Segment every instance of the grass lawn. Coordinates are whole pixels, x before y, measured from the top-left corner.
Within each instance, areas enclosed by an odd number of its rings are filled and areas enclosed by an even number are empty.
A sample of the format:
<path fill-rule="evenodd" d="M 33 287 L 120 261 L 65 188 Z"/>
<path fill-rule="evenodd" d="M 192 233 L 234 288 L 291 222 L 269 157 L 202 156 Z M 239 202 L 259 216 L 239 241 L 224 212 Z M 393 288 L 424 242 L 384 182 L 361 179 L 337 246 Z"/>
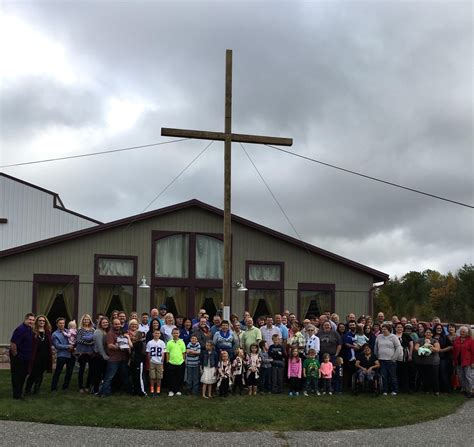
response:
<path fill-rule="evenodd" d="M 291 398 L 286 395 L 242 396 L 205 400 L 201 398 L 186 396 L 169 398 L 164 395 L 154 399 L 122 395 L 116 395 L 103 399 L 88 395 L 79 395 L 75 380 L 78 373 L 74 374 L 70 390 L 53 396 L 49 391 L 50 375 L 46 375 L 40 395 L 16 402 L 11 396 L 10 372 L 3 369 L 0 373 L 0 419 L 60 424 L 145 429 L 161 429 L 165 430 L 194 429 L 209 431 L 277 431 L 304 430 L 327 431 L 347 429 L 387 427 L 421 422 L 447 415 L 455 411 L 466 399 L 461 396 L 403 395 L 386 397 L 360 394 L 355 395 L 295 397 Z M 353 408 L 358 408 L 358 414 L 364 417 L 352 417 Z"/>

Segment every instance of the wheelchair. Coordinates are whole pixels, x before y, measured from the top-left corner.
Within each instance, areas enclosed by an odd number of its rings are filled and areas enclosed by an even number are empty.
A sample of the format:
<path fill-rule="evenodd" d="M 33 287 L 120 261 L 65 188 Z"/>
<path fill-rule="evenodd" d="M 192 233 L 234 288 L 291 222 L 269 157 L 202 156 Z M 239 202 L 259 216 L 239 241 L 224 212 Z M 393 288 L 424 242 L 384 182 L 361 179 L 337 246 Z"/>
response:
<path fill-rule="evenodd" d="M 364 383 L 360 383 L 358 379 L 359 371 L 358 369 L 352 376 L 351 381 L 351 386 L 352 392 L 355 396 L 361 392 L 373 393 L 377 396 L 381 395 L 383 391 L 382 376 L 378 371 L 375 371 L 373 379 L 369 381 L 364 381 Z"/>

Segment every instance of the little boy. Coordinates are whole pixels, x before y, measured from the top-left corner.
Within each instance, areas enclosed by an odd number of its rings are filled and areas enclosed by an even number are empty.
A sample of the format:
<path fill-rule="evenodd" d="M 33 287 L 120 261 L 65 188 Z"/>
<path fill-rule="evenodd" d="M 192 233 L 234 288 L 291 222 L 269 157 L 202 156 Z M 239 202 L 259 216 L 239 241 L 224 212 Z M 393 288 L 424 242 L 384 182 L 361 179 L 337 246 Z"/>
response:
<path fill-rule="evenodd" d="M 273 359 L 269 355 L 268 350 L 268 346 L 263 339 L 259 344 L 260 352 L 259 354 L 261 359 L 260 380 L 260 393 L 270 393 L 272 388 L 271 380 L 272 372 L 272 363 Z"/>
<path fill-rule="evenodd" d="M 189 387 L 189 394 L 199 395 L 200 375 L 200 360 L 201 346 L 196 335 L 192 335 L 189 342 L 187 346 L 186 355 L 186 371 L 187 383 Z"/>
<path fill-rule="evenodd" d="M 342 357 L 337 357 L 335 361 L 335 367 L 333 379 L 333 384 L 334 392 L 337 394 L 341 394 L 342 392 L 343 376 L 343 364 L 344 362 Z"/>
<path fill-rule="evenodd" d="M 319 397 L 318 383 L 320 363 L 316 358 L 316 350 L 311 347 L 308 351 L 308 356 L 305 360 L 303 364 L 303 376 L 305 379 L 305 385 L 304 396 L 308 396 L 308 393 L 311 392 L 316 393 Z"/>
<path fill-rule="evenodd" d="M 272 392 L 277 394 L 281 394 L 282 390 L 284 369 L 285 357 L 285 353 L 284 348 L 281 343 L 281 339 L 278 334 L 274 334 L 272 337 L 273 344 L 269 347 L 268 353 L 272 361 Z"/>
<path fill-rule="evenodd" d="M 181 388 L 184 381 L 185 363 L 186 347 L 182 339 L 179 338 L 180 330 L 175 327 L 172 331 L 172 339 L 167 342 L 166 349 L 166 358 L 169 375 L 169 391 L 168 396 L 171 397 L 175 395 L 177 396 L 181 396 Z"/>
<path fill-rule="evenodd" d="M 148 342 L 146 346 L 146 349 L 149 366 L 150 390 L 150 396 L 155 397 L 159 396 L 161 391 L 161 381 L 163 377 L 163 365 L 166 348 L 165 343 L 160 339 L 161 333 L 157 328 L 153 333 L 153 339 Z"/>

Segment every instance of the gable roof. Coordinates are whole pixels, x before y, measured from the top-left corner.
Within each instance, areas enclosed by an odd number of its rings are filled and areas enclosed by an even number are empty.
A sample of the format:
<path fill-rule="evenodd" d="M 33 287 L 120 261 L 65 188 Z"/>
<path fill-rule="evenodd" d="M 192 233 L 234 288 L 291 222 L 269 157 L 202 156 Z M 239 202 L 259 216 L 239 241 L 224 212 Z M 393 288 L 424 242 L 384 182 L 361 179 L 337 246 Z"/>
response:
<path fill-rule="evenodd" d="M 25 181 L 2 172 L 0 172 L 0 176 L 24 185 L 50 195 L 53 197 L 53 207 L 58 209 L 62 211 L 76 216 L 83 219 L 87 220 L 96 224 L 102 224 L 102 222 L 66 208 L 59 195 L 59 194 L 41 187 Z"/>
<path fill-rule="evenodd" d="M 98 233 L 133 223 L 142 221 L 162 215 L 193 207 L 197 207 L 222 217 L 223 215 L 223 210 L 195 199 L 133 216 L 106 223 L 32 243 L 2 251 L 0 251 L 0 258 L 3 258 L 66 241 L 71 240 Z M 232 221 L 259 231 L 281 240 L 301 247 L 311 252 L 325 257 L 341 263 L 347 266 L 369 274 L 373 277 L 375 283 L 388 280 L 389 275 L 385 273 L 348 259 L 305 242 L 274 230 L 239 216 L 232 214 Z"/>

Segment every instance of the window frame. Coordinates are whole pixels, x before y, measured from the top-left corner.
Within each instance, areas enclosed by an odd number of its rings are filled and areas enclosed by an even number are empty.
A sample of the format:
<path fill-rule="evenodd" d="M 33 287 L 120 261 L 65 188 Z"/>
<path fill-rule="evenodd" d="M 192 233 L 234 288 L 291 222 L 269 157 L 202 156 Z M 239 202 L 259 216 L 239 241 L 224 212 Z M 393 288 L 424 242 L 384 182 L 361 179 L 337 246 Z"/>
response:
<path fill-rule="evenodd" d="M 137 285 L 138 281 L 137 276 L 137 271 L 138 257 L 136 256 L 108 254 L 94 254 L 94 271 L 93 294 L 93 318 L 95 317 L 97 310 L 97 286 L 104 285 L 131 286 L 133 290 L 132 309 L 136 309 L 137 303 Z M 113 276 L 99 275 L 99 259 L 101 258 L 123 260 L 132 260 L 134 265 L 133 270 L 133 276 Z"/>
<path fill-rule="evenodd" d="M 303 317 L 301 314 L 300 316 L 301 308 L 302 292 L 331 292 L 331 313 L 335 313 L 335 283 L 298 283 L 297 298 L 297 317 L 301 322 Z"/>
<path fill-rule="evenodd" d="M 79 275 L 50 274 L 33 274 L 33 282 L 32 305 L 32 313 L 37 314 L 37 301 L 38 285 L 46 283 L 64 284 L 65 283 L 67 284 L 72 283 L 74 290 L 74 314 L 71 318 L 78 320 L 78 312 L 79 290 Z"/>

